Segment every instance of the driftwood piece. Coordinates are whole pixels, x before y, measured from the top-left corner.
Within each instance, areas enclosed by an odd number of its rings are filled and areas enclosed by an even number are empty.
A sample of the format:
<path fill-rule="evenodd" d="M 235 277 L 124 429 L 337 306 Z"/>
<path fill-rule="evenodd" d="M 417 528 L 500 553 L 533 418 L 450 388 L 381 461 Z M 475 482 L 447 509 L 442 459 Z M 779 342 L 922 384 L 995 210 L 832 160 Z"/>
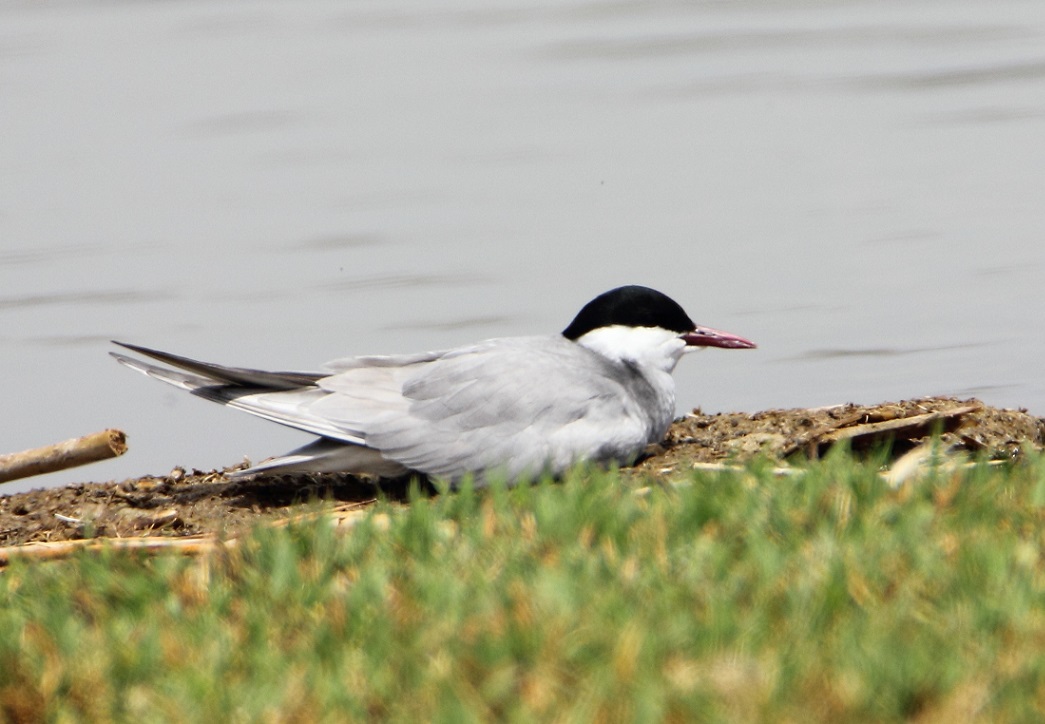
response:
<path fill-rule="evenodd" d="M 0 569 L 16 559 L 50 560 L 66 558 L 80 551 L 123 550 L 138 550 L 150 554 L 173 552 L 192 556 L 205 555 L 218 550 L 235 547 L 239 542 L 238 538 L 222 539 L 213 534 L 177 537 L 167 536 L 148 536 L 124 538 L 100 538 L 39 542 L 0 548 Z M 303 514 L 271 522 L 270 527 L 284 527 L 290 524 L 315 520 L 327 515 L 339 531 L 346 531 L 361 521 L 374 501 L 337 506 L 331 510 Z"/>
<path fill-rule="evenodd" d="M 837 430 L 853 424 L 865 418 L 867 412 L 860 410 L 833 421 L 828 424 L 818 427 L 803 435 L 796 438 L 793 442 L 782 449 L 781 454 L 784 458 L 802 448 L 816 447 L 817 442 L 828 434 Z"/>
<path fill-rule="evenodd" d="M 846 427 L 833 430 L 819 437 L 817 442 L 821 444 L 828 444 L 837 442 L 841 440 L 880 435 L 884 433 L 894 433 L 901 430 L 909 431 L 928 426 L 939 420 L 950 419 L 981 409 L 982 405 L 976 404 L 969 404 L 907 417 L 897 418 Z"/>
<path fill-rule="evenodd" d="M 58 471 L 122 455 L 127 449 L 125 432 L 114 429 L 109 429 L 97 433 L 47 446 L 0 456 L 0 483 L 22 478 Z"/>
<path fill-rule="evenodd" d="M 905 417 L 894 416 L 898 411 L 887 409 L 876 411 L 869 415 L 867 411 L 859 411 L 841 418 L 828 425 L 822 426 L 802 436 L 784 449 L 782 454 L 786 456 L 804 447 L 811 457 L 817 457 L 817 452 L 820 446 L 833 444 L 843 440 L 853 440 L 894 435 L 901 432 L 911 434 L 918 432 L 922 428 L 929 428 L 933 423 L 943 420 L 954 420 L 964 415 L 982 409 L 982 404 L 977 402 Z"/>

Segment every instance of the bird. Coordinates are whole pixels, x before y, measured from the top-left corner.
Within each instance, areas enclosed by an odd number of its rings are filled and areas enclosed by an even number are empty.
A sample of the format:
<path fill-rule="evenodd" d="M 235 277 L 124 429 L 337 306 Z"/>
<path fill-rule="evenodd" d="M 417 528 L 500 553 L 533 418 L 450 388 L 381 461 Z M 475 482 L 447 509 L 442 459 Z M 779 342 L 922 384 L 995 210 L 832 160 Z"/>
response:
<path fill-rule="evenodd" d="M 237 477 L 319 473 L 344 473 L 391 478 L 413 475 L 448 481 L 453 487 L 468 477 L 479 487 L 498 476 L 510 485 L 544 476 L 559 477 L 578 462 L 631 465 L 649 444 L 662 441 L 675 416 L 675 386 L 671 374 L 684 353 L 703 348 L 749 349 L 757 346 L 743 337 L 695 324 L 679 304 L 661 291 L 630 284 L 607 291 L 587 303 L 559 335 L 504 337 L 439 351 L 381 356 L 354 356 L 326 363 L 320 372 L 280 372 L 218 365 L 115 340 L 114 344 L 164 364 L 160 366 L 120 352 L 109 352 L 123 365 L 195 395 L 319 437 L 308 444 L 232 474 Z"/>

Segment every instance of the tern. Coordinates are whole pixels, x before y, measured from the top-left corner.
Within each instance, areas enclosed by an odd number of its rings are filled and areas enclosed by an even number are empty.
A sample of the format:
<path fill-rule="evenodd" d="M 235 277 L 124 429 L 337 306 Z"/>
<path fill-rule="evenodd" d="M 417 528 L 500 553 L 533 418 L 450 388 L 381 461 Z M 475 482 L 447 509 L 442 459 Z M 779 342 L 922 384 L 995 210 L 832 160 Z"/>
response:
<path fill-rule="evenodd" d="M 677 302 L 661 292 L 642 286 L 623 286 L 602 294 L 586 304 L 560 335 L 497 338 L 451 349 L 413 354 L 350 357 L 326 363 L 323 372 L 275 372 L 213 364 L 114 340 L 115 344 L 168 365 L 163 367 L 116 352 L 110 352 L 123 365 L 199 396 L 320 437 L 307 445 L 238 472 L 236 476 L 334 472 L 392 477 L 417 474 L 456 483 L 469 476 L 480 486 L 497 474 L 510 483 L 546 475 L 557 477 L 578 462 L 631 464 L 649 444 L 662 441 L 675 415 L 675 388 L 671 374 L 684 353 L 706 347 L 745 349 L 757 346 L 743 337 L 695 324 Z"/>

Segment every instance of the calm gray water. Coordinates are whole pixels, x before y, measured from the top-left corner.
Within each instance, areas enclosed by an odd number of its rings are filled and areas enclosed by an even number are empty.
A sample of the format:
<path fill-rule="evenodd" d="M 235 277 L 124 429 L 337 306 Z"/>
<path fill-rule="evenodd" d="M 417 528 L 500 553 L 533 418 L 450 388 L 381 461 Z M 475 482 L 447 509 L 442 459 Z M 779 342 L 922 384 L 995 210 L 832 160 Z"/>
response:
<path fill-rule="evenodd" d="M 709 411 L 867 402 L 949 392 L 1045 414 L 1045 311 L 1040 292 L 1045 254 L 1045 4 L 1039 1 L 621 2 L 599 1 L 410 3 L 366 2 L 0 2 L 0 452 L 20 450 L 115 426 L 129 433 L 130 453 L 118 460 L 5 486 L 3 490 L 167 472 L 176 464 L 206 469 L 283 452 L 309 437 L 185 395 L 120 367 L 107 356 L 109 338 L 122 339 L 228 364 L 309 369 L 339 356 L 445 347 L 486 337 L 558 331 L 594 295 L 620 283 L 644 283 L 670 293 L 700 322 L 745 335 L 761 344 L 757 352 L 710 351 L 684 359 L 677 373 L 680 413 L 698 405 Z"/>

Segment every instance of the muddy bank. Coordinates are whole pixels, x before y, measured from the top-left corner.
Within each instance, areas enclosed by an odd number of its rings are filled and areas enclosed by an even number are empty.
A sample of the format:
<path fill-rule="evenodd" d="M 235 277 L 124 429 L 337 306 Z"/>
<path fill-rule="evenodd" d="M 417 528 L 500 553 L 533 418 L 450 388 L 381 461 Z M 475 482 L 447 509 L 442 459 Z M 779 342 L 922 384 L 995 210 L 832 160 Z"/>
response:
<path fill-rule="evenodd" d="M 0 497 L 0 546 L 100 537 L 183 536 L 210 534 L 233 538 L 260 521 L 282 519 L 307 510 L 318 500 L 344 503 L 373 501 L 379 493 L 395 498 L 405 496 L 406 482 L 384 483 L 380 491 L 373 481 L 345 475 L 323 475 L 240 481 L 225 476 L 226 471 L 188 471 L 177 469 L 166 475 L 97 483 L 85 483 Z M 796 409 L 705 415 L 698 410 L 675 422 L 663 444 L 650 449 L 650 455 L 629 470 L 629 475 L 669 477 L 683 474 L 696 463 L 740 462 L 762 453 L 782 462 L 814 457 L 843 440 L 855 450 L 866 450 L 889 442 L 896 457 L 916 448 L 937 430 L 948 447 L 1000 459 L 1017 459 L 1029 448 L 1045 448 L 1045 421 L 1024 411 L 992 408 L 972 399 L 928 398 L 876 405 L 845 405 L 816 409 Z"/>

